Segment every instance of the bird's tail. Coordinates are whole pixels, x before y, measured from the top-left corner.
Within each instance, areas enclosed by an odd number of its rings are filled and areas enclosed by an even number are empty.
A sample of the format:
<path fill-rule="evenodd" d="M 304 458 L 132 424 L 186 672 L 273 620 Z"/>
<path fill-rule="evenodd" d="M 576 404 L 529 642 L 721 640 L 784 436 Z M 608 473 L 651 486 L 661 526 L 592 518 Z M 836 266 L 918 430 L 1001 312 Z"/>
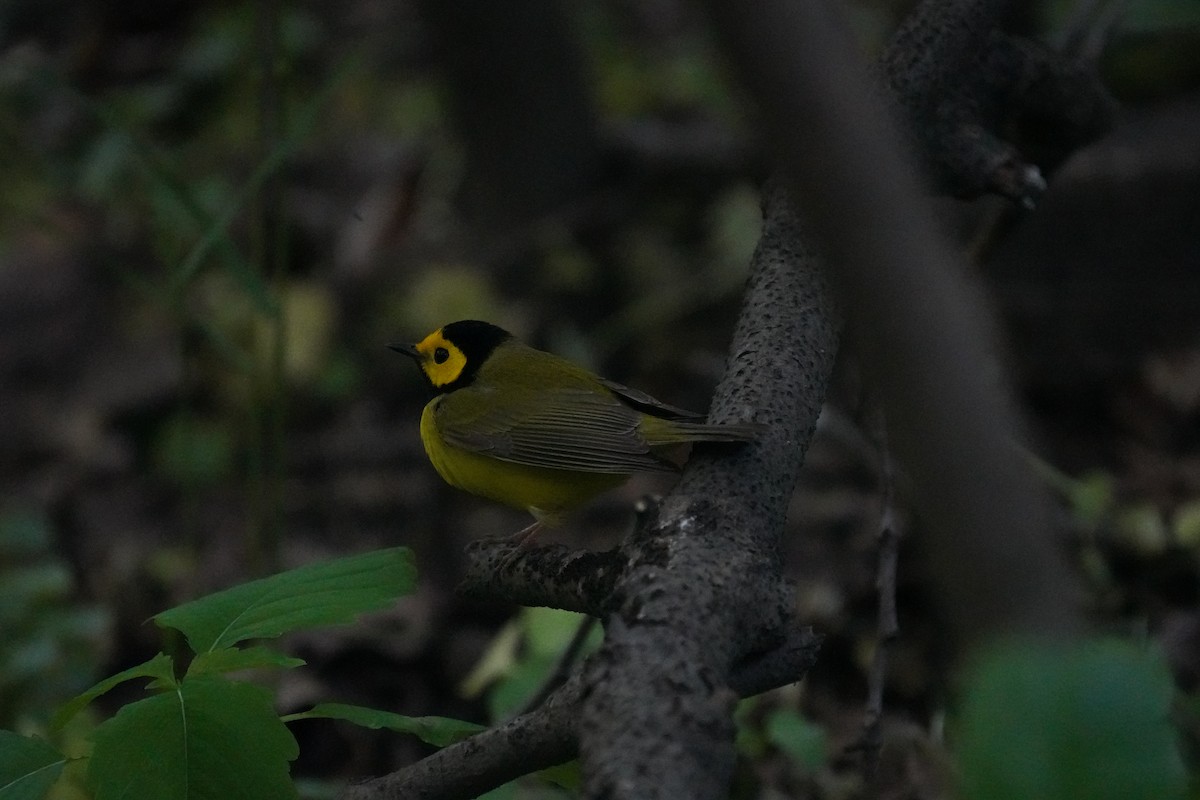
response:
<path fill-rule="evenodd" d="M 695 442 L 725 442 L 734 443 L 754 441 L 767 429 L 765 425 L 754 423 L 713 424 L 696 422 L 670 421 L 663 425 L 653 425 L 651 430 L 645 430 L 647 426 L 643 425 L 643 435 L 651 446 Z"/>

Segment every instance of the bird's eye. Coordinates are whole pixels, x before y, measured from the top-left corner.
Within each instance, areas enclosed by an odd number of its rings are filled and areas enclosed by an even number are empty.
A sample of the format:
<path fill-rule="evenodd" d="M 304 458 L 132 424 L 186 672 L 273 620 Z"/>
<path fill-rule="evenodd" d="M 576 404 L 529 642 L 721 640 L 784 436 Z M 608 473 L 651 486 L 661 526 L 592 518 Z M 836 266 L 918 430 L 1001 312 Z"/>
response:
<path fill-rule="evenodd" d="M 449 353 L 446 348 L 439 347 L 434 350 L 433 359 L 437 364 L 443 364 L 449 359 Z"/>

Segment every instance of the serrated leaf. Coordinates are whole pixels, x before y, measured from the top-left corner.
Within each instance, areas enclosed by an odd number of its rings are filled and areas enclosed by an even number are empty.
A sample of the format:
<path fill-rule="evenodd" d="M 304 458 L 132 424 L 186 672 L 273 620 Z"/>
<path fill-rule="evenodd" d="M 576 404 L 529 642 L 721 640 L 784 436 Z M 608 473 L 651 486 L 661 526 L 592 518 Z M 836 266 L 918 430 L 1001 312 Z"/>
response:
<path fill-rule="evenodd" d="M 159 653 L 147 662 L 127 669 L 100 682 L 60 707 L 51 722 L 51 730 L 59 730 L 80 711 L 94 700 L 121 683 L 143 677 L 151 678 L 160 683 L 170 684 L 174 682 L 173 661 L 169 656 Z"/>
<path fill-rule="evenodd" d="M 0 800 L 42 800 L 60 775 L 65 763 L 65 757 L 44 741 L 19 735 L 10 731 L 0 730 Z"/>
<path fill-rule="evenodd" d="M 173 689 L 125 706 L 116 715 L 95 730 L 95 746 L 88 764 L 86 784 L 97 800 L 127 800 L 131 798 L 153 798 L 157 800 L 248 800 L 296 798 L 296 791 L 289 777 L 289 763 L 298 756 L 298 744 L 273 710 L 271 693 L 260 687 L 214 676 L 186 677 Z"/>
<path fill-rule="evenodd" d="M 444 747 L 467 738 L 485 729 L 483 725 L 455 719 L 435 716 L 411 717 L 361 706 L 336 703 L 321 703 L 308 711 L 292 714 L 282 718 L 287 722 L 303 719 L 324 718 L 348 721 L 360 726 L 375 729 L 384 728 L 398 732 L 416 735 L 425 742 L 437 747 Z"/>
<path fill-rule="evenodd" d="M 1168 800 L 1184 797 L 1187 777 L 1167 714 L 1174 687 L 1169 672 L 1158 656 L 1123 642 L 1095 641 L 1059 647 L 1011 644 L 989 654 L 971 674 L 960 717 L 959 757 L 965 797 L 971 800 L 1024 800 L 1028 798 L 1054 798 L 1058 800 Z"/>
<path fill-rule="evenodd" d="M 303 666 L 306 662 L 302 659 L 292 657 L 263 646 L 254 646 L 247 648 L 223 648 L 202 653 L 196 656 L 187 670 L 187 675 L 192 677 L 201 675 L 218 674 L 241 670 L 270 667 L 287 669 Z"/>
<path fill-rule="evenodd" d="M 158 614 L 153 618 L 161 626 L 170 627 L 183 632 L 192 648 L 198 654 L 231 646 L 249 638 L 272 638 L 297 629 L 349 622 L 359 614 L 387 607 L 397 598 L 414 590 L 416 573 L 410 549 L 390 548 L 303 567 L 233 587 Z"/>

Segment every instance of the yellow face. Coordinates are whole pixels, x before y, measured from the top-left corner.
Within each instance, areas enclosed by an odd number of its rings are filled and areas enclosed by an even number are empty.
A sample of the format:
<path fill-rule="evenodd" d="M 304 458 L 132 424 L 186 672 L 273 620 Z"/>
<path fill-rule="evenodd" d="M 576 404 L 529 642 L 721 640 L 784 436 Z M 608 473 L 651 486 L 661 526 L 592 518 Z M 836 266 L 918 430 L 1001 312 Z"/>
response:
<path fill-rule="evenodd" d="M 492 324 L 476 320 L 461 320 L 443 326 L 415 345 L 393 343 L 389 347 L 415 360 L 432 388 L 439 393 L 453 392 L 471 385 L 483 365 L 491 358 L 493 353 L 511 339 L 511 334 Z"/>
<path fill-rule="evenodd" d="M 443 329 L 438 329 L 413 347 L 419 355 L 418 364 L 434 388 L 440 388 L 452 383 L 460 377 L 467 365 L 467 357 L 460 348 L 444 337 Z"/>

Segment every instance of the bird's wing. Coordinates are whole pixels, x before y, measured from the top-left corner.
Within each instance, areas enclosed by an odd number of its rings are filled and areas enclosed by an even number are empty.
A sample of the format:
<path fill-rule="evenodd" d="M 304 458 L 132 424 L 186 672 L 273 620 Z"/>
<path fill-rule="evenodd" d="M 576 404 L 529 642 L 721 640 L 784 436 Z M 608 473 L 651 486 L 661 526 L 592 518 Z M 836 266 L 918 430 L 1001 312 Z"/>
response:
<path fill-rule="evenodd" d="M 663 402 L 646 393 L 600 377 L 599 381 L 622 401 L 635 409 L 654 416 L 670 420 L 702 420 L 705 415 L 677 407 Z"/>
<path fill-rule="evenodd" d="M 605 474 L 625 474 L 636 471 L 675 471 L 677 466 L 654 454 L 638 430 L 641 414 L 615 396 L 589 389 L 571 387 L 540 390 L 532 407 L 525 392 L 521 402 L 505 402 L 493 396 L 486 398 L 476 396 L 467 403 L 458 402 L 469 398 L 455 393 L 445 396 L 435 417 L 441 435 L 448 445 L 512 463 L 536 467 Z"/>

